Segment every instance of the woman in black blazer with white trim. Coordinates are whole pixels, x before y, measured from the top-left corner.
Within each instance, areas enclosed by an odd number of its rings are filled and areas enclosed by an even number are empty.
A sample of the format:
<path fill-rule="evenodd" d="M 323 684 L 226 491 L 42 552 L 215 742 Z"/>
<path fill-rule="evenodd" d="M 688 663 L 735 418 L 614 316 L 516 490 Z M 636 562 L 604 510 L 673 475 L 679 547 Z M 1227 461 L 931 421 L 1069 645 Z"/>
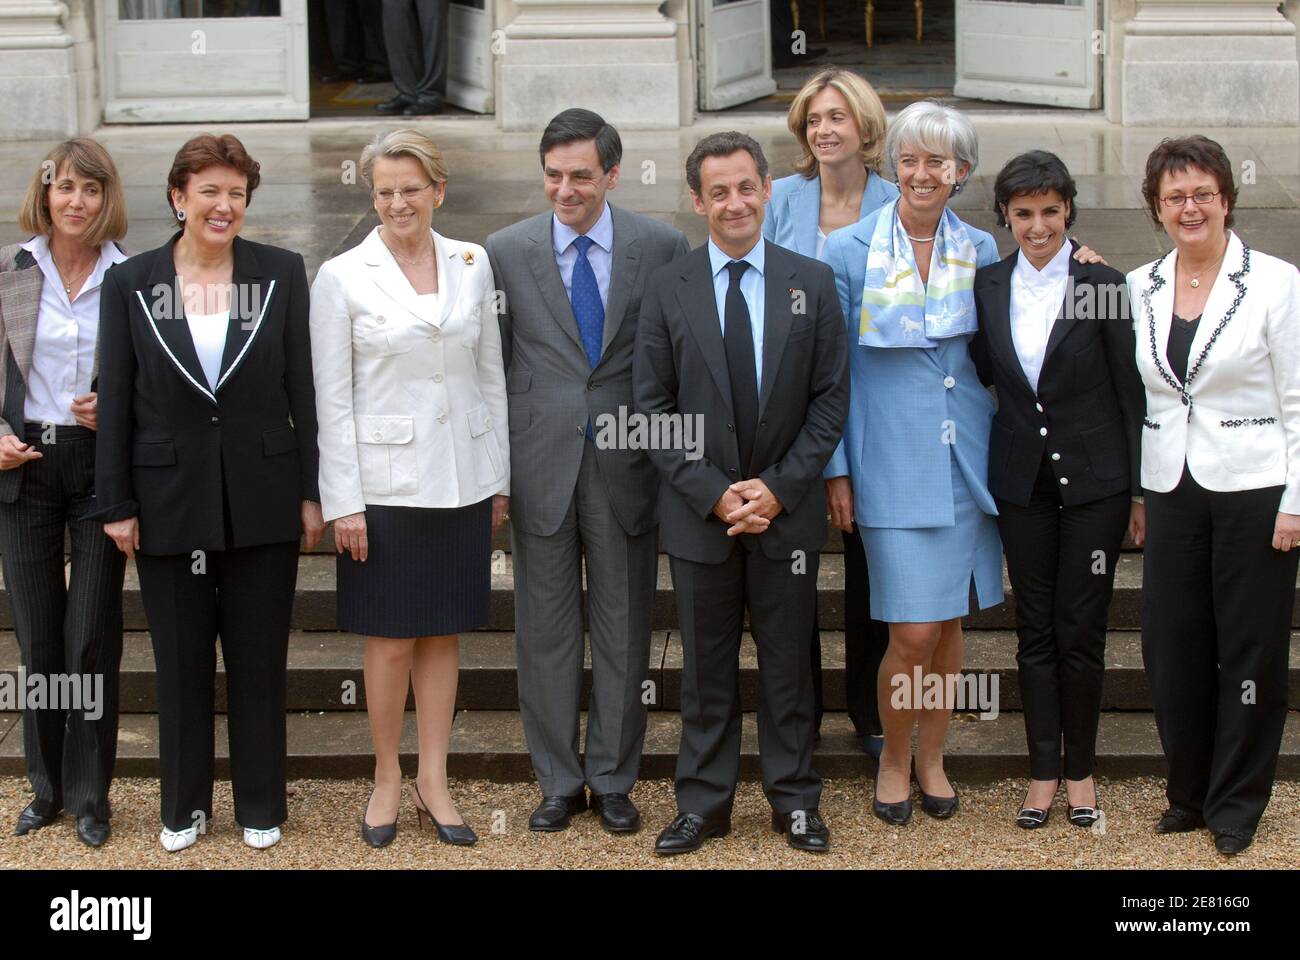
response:
<path fill-rule="evenodd" d="M 236 237 L 258 178 L 258 167 L 235 137 L 198 136 L 180 149 L 168 180 L 168 199 L 182 230 L 172 240 L 109 271 L 102 294 L 96 492 L 105 531 L 128 557 L 134 556 L 157 663 L 163 844 L 171 852 L 193 844 L 212 816 L 215 642 L 220 635 L 227 679 L 230 758 L 236 817 L 250 846 L 261 848 L 276 843 L 285 817 L 285 698 L 287 643 L 297 570 L 298 543 L 305 530 L 309 550 L 323 531 L 317 486 L 316 417 L 308 327 L 308 287 L 301 255 Z"/>
<path fill-rule="evenodd" d="M 1127 527 L 1139 541 L 1144 520 L 1140 496 L 1139 441 L 1144 402 L 1123 275 L 1103 264 L 1076 262 L 1066 232 L 1075 219 L 1075 185 L 1065 165 L 1051 152 L 1033 151 L 1009 160 L 995 180 L 995 202 L 1000 224 L 1009 227 L 1019 246 L 1014 254 L 977 272 L 975 284 L 979 329 L 971 350 L 983 382 L 996 386 L 998 407 L 991 429 L 988 484 L 999 509 L 998 522 L 1016 603 L 1019 679 L 1026 723 L 1031 783 L 1015 822 L 1028 830 L 1045 824 L 1064 764 L 1070 822 L 1085 828 L 1099 818 L 1093 775 L 1102 688 L 1107 617 L 1119 551 Z"/>

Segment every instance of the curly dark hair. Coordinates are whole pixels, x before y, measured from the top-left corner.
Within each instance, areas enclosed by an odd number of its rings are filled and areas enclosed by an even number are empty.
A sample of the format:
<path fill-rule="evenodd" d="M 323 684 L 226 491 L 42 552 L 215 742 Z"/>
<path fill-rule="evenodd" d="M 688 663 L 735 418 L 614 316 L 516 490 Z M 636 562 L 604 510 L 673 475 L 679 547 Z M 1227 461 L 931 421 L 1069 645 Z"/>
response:
<path fill-rule="evenodd" d="M 1142 191 L 1154 221 L 1159 224 L 1159 196 L 1160 182 L 1165 174 L 1181 172 L 1192 166 L 1213 175 L 1227 204 L 1226 228 L 1233 226 L 1237 189 L 1234 180 L 1231 163 L 1220 144 L 1201 135 L 1179 138 L 1167 138 L 1161 141 L 1147 159 Z"/>

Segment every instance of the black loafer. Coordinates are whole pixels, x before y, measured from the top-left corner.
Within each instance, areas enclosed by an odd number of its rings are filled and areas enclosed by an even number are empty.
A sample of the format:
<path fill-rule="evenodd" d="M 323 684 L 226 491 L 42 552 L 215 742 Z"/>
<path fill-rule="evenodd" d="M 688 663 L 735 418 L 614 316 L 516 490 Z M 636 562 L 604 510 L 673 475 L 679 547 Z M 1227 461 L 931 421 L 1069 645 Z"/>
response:
<path fill-rule="evenodd" d="M 654 850 L 657 855 L 675 855 L 693 852 L 701 848 L 705 839 L 725 837 L 730 831 L 731 826 L 729 817 L 716 817 L 708 818 L 692 813 L 679 813 L 657 838 Z"/>
<path fill-rule="evenodd" d="M 78 838 L 86 845 L 93 848 L 101 847 L 109 838 L 111 834 L 111 827 L 108 820 L 99 820 L 91 816 L 78 816 L 76 823 L 76 830 Z"/>
<path fill-rule="evenodd" d="M 386 114 L 401 114 L 413 101 L 413 99 L 403 94 L 399 94 L 389 99 L 378 104 L 374 107 L 378 112 Z"/>
<path fill-rule="evenodd" d="M 542 832 L 557 832 L 569 828 L 571 816 L 584 812 L 588 807 L 586 792 L 573 796 L 546 796 L 530 816 L 528 826 L 530 830 Z"/>
<path fill-rule="evenodd" d="M 435 97 L 417 97 L 410 102 L 401 112 L 403 116 L 433 115 L 442 113 L 444 109 L 442 101 Z"/>
<path fill-rule="evenodd" d="M 787 842 L 792 848 L 807 852 L 824 853 L 830 850 L 830 831 L 820 816 L 818 809 L 805 810 L 798 810 L 783 814 L 776 811 L 772 812 L 772 826 L 774 831 L 785 834 Z"/>
<path fill-rule="evenodd" d="M 20 814 L 15 827 L 14 834 L 18 836 L 22 836 L 51 824 L 59 816 L 59 809 L 38 800 L 33 800 Z"/>
<path fill-rule="evenodd" d="M 1214 838 L 1216 849 L 1221 853 L 1227 855 L 1235 855 L 1247 849 L 1253 841 L 1253 834 L 1244 831 L 1234 830 L 1226 830 L 1215 833 Z"/>
<path fill-rule="evenodd" d="M 1190 832 L 1204 825 L 1204 821 L 1201 815 L 1192 811 L 1176 806 L 1172 806 L 1167 809 L 1158 822 L 1155 829 L 1158 834 Z"/>
<path fill-rule="evenodd" d="M 592 793 L 591 798 L 591 809 L 598 815 L 605 830 L 611 833 L 633 833 L 640 829 L 641 819 L 639 811 L 627 795 L 618 793 L 600 794 Z"/>

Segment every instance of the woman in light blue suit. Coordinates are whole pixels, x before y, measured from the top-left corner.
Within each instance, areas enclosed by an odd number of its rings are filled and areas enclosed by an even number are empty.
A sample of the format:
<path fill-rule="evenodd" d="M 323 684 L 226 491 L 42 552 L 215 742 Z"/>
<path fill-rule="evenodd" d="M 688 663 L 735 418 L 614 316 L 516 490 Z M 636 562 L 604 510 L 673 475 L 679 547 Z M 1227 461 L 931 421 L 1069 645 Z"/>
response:
<path fill-rule="evenodd" d="M 889 622 L 890 642 L 880 669 L 877 688 L 885 740 L 878 771 L 873 812 L 888 823 L 903 825 L 910 819 L 911 729 L 917 724 L 916 774 L 925 813 L 942 818 L 955 814 L 959 801 L 943 770 L 943 747 L 953 702 L 923 710 L 916 674 L 922 670 L 945 679 L 961 672 L 961 619 L 969 610 L 972 582 L 980 609 L 1002 601 L 1002 565 L 994 502 L 987 488 L 988 439 L 994 408 L 969 356 L 968 343 L 976 328 L 972 283 L 976 268 L 999 260 L 993 237 L 960 221 L 945 205 L 977 166 L 978 146 L 973 125 L 955 109 L 922 101 L 904 109 L 889 130 L 885 150 L 899 180 L 900 198 L 828 238 L 821 258 L 833 267 L 850 338 L 851 408 L 845 435 L 824 474 L 830 481 L 851 484 L 852 513 L 862 533 L 870 573 L 872 617 Z"/>
<path fill-rule="evenodd" d="M 793 100 L 786 123 L 802 150 L 793 175 L 774 181 L 762 228 L 765 239 L 809 257 L 819 256 L 828 234 L 852 224 L 899 196 L 898 188 L 878 172 L 884 153 L 886 117 L 883 105 L 871 85 L 858 74 L 833 66 L 812 75 Z M 867 754 L 878 758 L 884 743 L 875 693 L 877 671 L 888 642 L 887 625 L 869 617 L 869 582 L 861 537 L 854 523 L 848 485 L 827 481 L 827 509 L 834 525 L 842 531 L 845 563 L 845 685 L 848 714 Z M 819 731 L 823 708 L 820 623 L 814 622 L 811 648 L 816 724 Z"/>

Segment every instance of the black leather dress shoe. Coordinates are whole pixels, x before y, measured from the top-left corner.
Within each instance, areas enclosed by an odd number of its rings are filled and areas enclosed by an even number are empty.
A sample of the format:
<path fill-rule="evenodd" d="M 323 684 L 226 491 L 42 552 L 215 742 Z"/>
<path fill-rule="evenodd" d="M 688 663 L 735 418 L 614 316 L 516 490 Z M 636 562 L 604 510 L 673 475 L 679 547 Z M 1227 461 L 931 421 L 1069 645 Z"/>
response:
<path fill-rule="evenodd" d="M 389 114 L 401 114 L 413 101 L 413 99 L 403 94 L 397 94 L 397 95 L 376 105 L 375 109 L 380 113 Z"/>
<path fill-rule="evenodd" d="M 1189 832 L 1205 825 L 1201 815 L 1181 807 L 1172 806 L 1167 809 L 1158 822 L 1155 829 L 1158 834 Z"/>
<path fill-rule="evenodd" d="M 546 796 L 530 816 L 528 826 L 530 830 L 542 832 L 557 832 L 569 828 L 571 816 L 584 812 L 588 807 L 586 793 L 584 791 L 574 796 Z"/>
<path fill-rule="evenodd" d="M 39 800 L 33 800 L 20 814 L 14 830 L 15 835 L 20 836 L 49 825 L 59 816 L 59 810 Z"/>
<path fill-rule="evenodd" d="M 910 795 L 905 801 L 890 803 L 881 802 L 873 794 L 873 814 L 887 824 L 898 826 L 906 825 L 910 821 L 912 814 L 912 802 Z"/>
<path fill-rule="evenodd" d="M 101 847 L 109 838 L 111 834 L 110 822 L 106 820 L 100 820 L 88 815 L 84 815 L 77 818 L 76 827 L 77 837 L 85 844 L 93 848 Z"/>
<path fill-rule="evenodd" d="M 605 830 L 611 833 L 633 833 L 640 829 L 641 819 L 639 811 L 627 795 L 618 793 L 598 794 L 593 793 L 591 797 L 591 809 L 598 815 Z"/>
<path fill-rule="evenodd" d="M 1227 830 L 1214 833 L 1214 837 L 1216 848 L 1220 853 L 1228 855 L 1235 855 L 1247 849 L 1253 841 L 1253 834 L 1239 830 Z"/>
<path fill-rule="evenodd" d="M 719 817 L 707 818 L 691 813 L 679 813 L 675 818 L 659 835 L 655 844 L 655 853 L 659 855 L 672 855 L 688 853 L 700 849 L 705 839 L 722 837 L 729 833 L 731 825 L 729 818 Z"/>
<path fill-rule="evenodd" d="M 785 814 L 772 811 L 772 826 L 775 832 L 785 833 L 787 842 L 792 848 L 807 852 L 821 853 L 828 852 L 830 847 L 830 834 L 827 826 L 820 816 L 816 808 L 805 811 L 796 810 Z"/>
<path fill-rule="evenodd" d="M 955 792 L 953 797 L 940 797 L 928 795 L 922 789 L 921 794 L 921 809 L 929 816 L 936 819 L 946 819 L 952 817 L 957 811 L 959 807 L 959 796 Z"/>
<path fill-rule="evenodd" d="M 433 115 L 442 113 L 444 108 L 441 100 L 435 97 L 416 97 L 400 112 L 405 116 Z"/>

